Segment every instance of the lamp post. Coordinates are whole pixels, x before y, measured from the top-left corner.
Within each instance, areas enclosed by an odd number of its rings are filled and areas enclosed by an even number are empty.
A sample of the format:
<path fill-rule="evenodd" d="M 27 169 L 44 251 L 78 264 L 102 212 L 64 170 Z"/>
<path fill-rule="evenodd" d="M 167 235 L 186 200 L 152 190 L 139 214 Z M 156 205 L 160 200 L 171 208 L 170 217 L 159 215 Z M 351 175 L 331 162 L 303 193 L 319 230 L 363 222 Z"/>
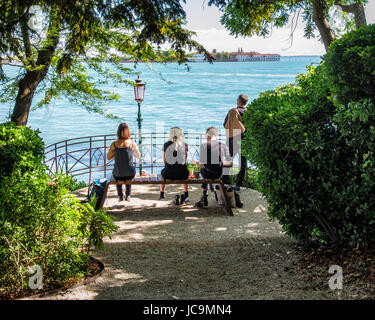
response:
<path fill-rule="evenodd" d="M 138 126 L 138 136 L 139 134 L 138 141 L 139 149 L 141 156 L 139 164 L 139 171 L 140 177 L 142 174 L 142 164 L 143 160 L 142 149 L 142 134 L 141 129 L 142 125 L 141 108 L 141 102 L 144 100 L 145 84 L 140 78 L 138 74 L 138 78 L 135 80 L 134 91 L 135 100 L 137 101 L 138 105 L 138 114 L 137 118 Z"/>

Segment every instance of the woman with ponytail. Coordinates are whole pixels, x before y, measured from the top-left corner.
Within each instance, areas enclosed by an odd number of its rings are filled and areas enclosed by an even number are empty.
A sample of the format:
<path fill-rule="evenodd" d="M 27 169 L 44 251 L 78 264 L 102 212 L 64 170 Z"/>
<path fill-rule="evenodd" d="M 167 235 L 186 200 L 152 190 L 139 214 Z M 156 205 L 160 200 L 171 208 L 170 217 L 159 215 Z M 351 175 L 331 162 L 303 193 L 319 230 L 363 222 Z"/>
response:
<path fill-rule="evenodd" d="M 182 129 L 178 127 L 171 127 L 169 134 L 170 136 L 168 141 L 164 144 L 163 153 L 163 161 L 165 165 L 161 172 L 161 174 L 164 179 L 177 180 L 185 180 L 189 177 L 189 172 L 187 168 L 186 161 L 188 153 L 188 146 L 185 142 L 185 138 Z M 181 204 L 189 202 L 188 188 L 188 184 L 183 184 L 184 194 L 180 196 L 176 194 L 175 200 L 175 204 Z M 165 191 L 166 185 L 161 183 L 160 188 L 160 195 L 159 200 L 165 199 Z"/>

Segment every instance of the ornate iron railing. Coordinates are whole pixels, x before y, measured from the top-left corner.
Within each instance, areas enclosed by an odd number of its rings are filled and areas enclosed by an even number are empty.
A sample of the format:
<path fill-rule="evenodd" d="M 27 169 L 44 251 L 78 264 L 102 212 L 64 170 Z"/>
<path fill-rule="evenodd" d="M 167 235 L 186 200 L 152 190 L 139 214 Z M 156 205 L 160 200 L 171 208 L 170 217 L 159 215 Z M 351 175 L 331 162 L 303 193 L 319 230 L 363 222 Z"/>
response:
<path fill-rule="evenodd" d="M 66 140 L 49 145 L 45 149 L 44 162 L 48 169 L 51 176 L 59 172 L 65 173 L 75 177 L 80 176 L 89 183 L 93 180 L 99 177 L 110 177 L 113 167 L 113 160 L 107 160 L 107 153 L 112 142 L 116 140 L 116 135 L 113 134 L 109 135 L 102 135 L 82 137 Z M 162 157 L 163 144 L 168 140 L 168 133 L 144 133 L 142 136 L 142 169 L 149 173 L 157 174 L 164 165 Z M 185 133 L 186 142 L 189 146 L 188 157 L 188 162 L 199 158 L 199 150 L 200 144 L 205 140 L 205 134 L 201 133 L 190 133 Z M 138 142 L 139 138 L 137 134 L 132 134 L 132 140 Z M 225 138 L 221 134 L 218 139 L 225 143 Z M 139 167 L 139 160 L 137 158 L 135 163 L 137 170 Z"/>

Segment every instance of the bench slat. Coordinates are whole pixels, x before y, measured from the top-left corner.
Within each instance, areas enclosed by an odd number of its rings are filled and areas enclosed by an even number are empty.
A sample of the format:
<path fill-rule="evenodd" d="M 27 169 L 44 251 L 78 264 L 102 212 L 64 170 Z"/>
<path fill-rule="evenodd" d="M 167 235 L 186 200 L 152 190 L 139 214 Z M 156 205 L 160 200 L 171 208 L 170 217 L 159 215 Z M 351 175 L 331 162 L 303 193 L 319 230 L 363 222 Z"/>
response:
<path fill-rule="evenodd" d="M 111 181 L 106 185 L 100 206 L 100 208 L 103 208 L 104 204 L 108 191 L 110 185 L 132 184 L 136 185 L 157 184 L 200 184 L 205 183 L 209 184 L 215 183 L 219 185 L 219 189 L 224 201 L 224 206 L 225 210 L 229 213 L 229 215 L 233 216 L 232 210 L 226 198 L 225 194 L 223 181 L 220 179 L 198 179 L 176 180 L 161 180 L 156 178 L 136 178 L 132 180 L 122 181 L 121 180 L 117 181 Z"/>
<path fill-rule="evenodd" d="M 124 180 L 114 181 L 110 181 L 109 184 L 119 184 L 117 185 L 124 184 L 192 184 L 213 183 L 221 183 L 221 179 L 197 179 L 177 180 L 157 180 L 144 178 L 136 178 L 132 180 L 122 181 Z"/>

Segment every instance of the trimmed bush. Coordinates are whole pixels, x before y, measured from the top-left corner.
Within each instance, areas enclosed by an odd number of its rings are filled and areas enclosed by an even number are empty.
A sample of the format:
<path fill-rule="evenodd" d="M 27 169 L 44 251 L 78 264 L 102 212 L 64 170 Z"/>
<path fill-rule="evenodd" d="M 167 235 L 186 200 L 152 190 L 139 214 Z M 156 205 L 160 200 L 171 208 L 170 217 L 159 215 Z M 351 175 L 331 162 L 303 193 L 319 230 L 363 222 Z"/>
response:
<path fill-rule="evenodd" d="M 260 171 L 257 177 L 259 189 L 265 196 L 269 204 L 268 212 L 271 218 L 278 219 L 286 232 L 306 244 L 312 236 L 326 243 L 338 242 L 353 245 L 366 245 L 375 242 L 375 158 L 375 25 L 369 25 L 349 33 L 331 45 L 323 63 L 317 69 L 311 68 L 308 74 L 299 75 L 295 83 L 262 93 L 259 97 L 250 104 L 244 118 L 247 130 L 243 147 L 247 157 Z"/>
<path fill-rule="evenodd" d="M 323 58 L 325 62 L 327 73 L 329 77 L 330 85 L 332 92 L 340 103 L 345 104 L 362 101 L 368 99 L 375 99 L 375 24 L 363 26 L 357 30 L 347 33 L 341 38 L 332 43 L 327 53 Z"/>
<path fill-rule="evenodd" d="M 244 118 L 247 130 L 243 144 L 243 149 L 248 159 L 259 169 L 258 180 L 260 190 L 265 196 L 269 204 L 268 212 L 271 218 L 279 220 L 286 233 L 307 244 L 313 236 L 326 243 L 338 242 L 349 243 L 353 245 L 368 243 L 375 240 L 375 201 L 370 197 L 359 199 L 360 188 L 357 184 L 358 172 L 356 160 L 357 150 L 347 142 L 335 120 L 336 108 L 330 97 L 330 89 L 324 64 L 315 69 L 311 68 L 308 74 L 300 75 L 295 84 L 281 87 L 273 91 L 264 92 L 250 104 Z M 367 185 L 369 193 L 375 191 Z"/>

